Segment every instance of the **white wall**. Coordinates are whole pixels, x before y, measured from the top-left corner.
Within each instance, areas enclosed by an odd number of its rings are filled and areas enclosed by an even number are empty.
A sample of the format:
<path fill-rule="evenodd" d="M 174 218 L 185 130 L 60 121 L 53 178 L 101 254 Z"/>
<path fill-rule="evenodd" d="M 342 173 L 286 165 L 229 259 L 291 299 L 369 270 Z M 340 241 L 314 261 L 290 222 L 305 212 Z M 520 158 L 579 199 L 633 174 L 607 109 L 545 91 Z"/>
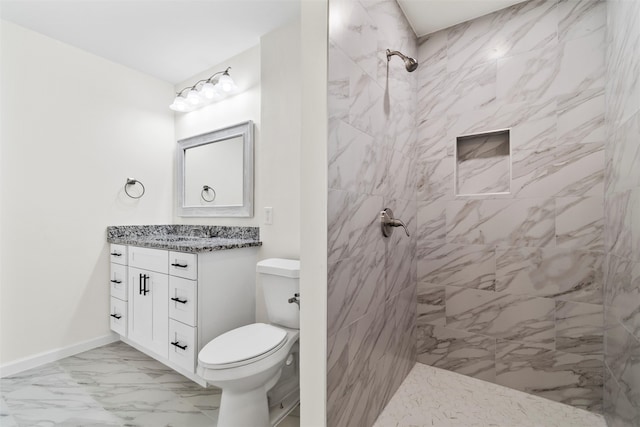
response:
<path fill-rule="evenodd" d="M 300 185 L 301 107 L 300 22 L 298 20 L 262 37 L 261 42 L 261 142 L 259 146 L 260 170 L 257 176 L 260 184 L 260 203 L 256 205 L 263 245 L 260 255 L 262 259 L 273 257 L 300 259 Z M 258 320 L 266 320 L 262 287 L 258 281 L 256 300 L 256 316 Z M 273 207 L 273 225 L 264 224 L 263 207 Z"/>
<path fill-rule="evenodd" d="M 230 66 L 230 73 L 239 88 L 239 94 L 190 113 L 176 113 L 176 140 L 182 139 L 248 120 L 255 121 L 255 205 L 254 218 L 173 218 L 178 223 L 259 226 L 263 245 L 259 250 L 258 259 L 277 257 L 298 259 L 300 255 L 300 105 L 301 101 L 300 52 L 300 22 L 294 21 L 262 37 L 260 44 L 175 86 L 177 91 Z M 258 282 L 256 300 L 256 316 L 258 321 L 266 321 L 261 287 Z M 273 225 L 264 224 L 264 207 L 273 207 Z"/>
<path fill-rule="evenodd" d="M 171 85 L 2 20 L 1 31 L 1 144 L 0 175 L 2 215 L 0 226 L 1 269 L 0 276 L 0 364 L 5 365 L 22 358 L 68 346 L 108 334 L 109 289 L 107 282 L 109 271 L 105 228 L 109 225 L 170 223 L 172 218 L 174 133 L 172 112 L 167 108 L 174 94 Z M 126 177 L 138 178 L 147 187 L 145 196 L 137 201 L 127 198 L 122 191 Z"/>
<path fill-rule="evenodd" d="M 327 342 L 327 177 L 328 166 L 327 151 L 328 133 L 327 100 L 328 0 L 308 0 L 301 3 L 301 22 L 302 106 L 300 145 L 301 193 L 301 329 L 300 334 L 301 364 L 300 368 L 301 426 L 310 427 L 326 426 Z"/>
<path fill-rule="evenodd" d="M 264 241 L 263 256 L 268 257 L 272 256 L 298 258 L 300 250 L 300 185 L 301 107 L 300 22 L 296 21 L 261 38 L 261 140 L 259 148 L 260 164 L 260 172 L 258 178 L 261 190 L 260 199 L 256 212 L 261 228 L 261 236 Z M 264 225 L 263 207 L 273 207 L 273 225 Z"/>

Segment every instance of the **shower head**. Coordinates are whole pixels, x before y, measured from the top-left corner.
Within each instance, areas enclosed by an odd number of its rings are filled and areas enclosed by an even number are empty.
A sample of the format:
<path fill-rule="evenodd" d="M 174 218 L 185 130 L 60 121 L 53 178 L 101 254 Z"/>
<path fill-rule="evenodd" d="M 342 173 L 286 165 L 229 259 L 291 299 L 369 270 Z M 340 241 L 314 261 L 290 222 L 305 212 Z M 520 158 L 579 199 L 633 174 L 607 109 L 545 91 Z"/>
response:
<path fill-rule="evenodd" d="M 416 70 L 419 64 L 418 63 L 415 59 L 407 56 L 398 51 L 392 51 L 388 49 L 386 50 L 387 60 L 390 61 L 391 56 L 396 55 L 400 57 L 404 62 L 406 68 L 408 72 L 412 72 Z"/>

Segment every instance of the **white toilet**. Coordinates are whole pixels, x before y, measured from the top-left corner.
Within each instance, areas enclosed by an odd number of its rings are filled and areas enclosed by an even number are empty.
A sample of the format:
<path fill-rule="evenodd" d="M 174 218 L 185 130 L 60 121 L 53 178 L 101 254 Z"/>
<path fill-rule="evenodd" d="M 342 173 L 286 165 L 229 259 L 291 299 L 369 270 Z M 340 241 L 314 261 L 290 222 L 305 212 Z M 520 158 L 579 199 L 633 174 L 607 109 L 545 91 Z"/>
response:
<path fill-rule="evenodd" d="M 255 323 L 232 330 L 216 337 L 199 352 L 197 374 L 210 384 L 222 389 L 218 427 L 269 427 L 278 423 L 299 401 L 298 362 L 299 312 L 299 260 L 269 259 L 258 262 L 257 268 L 262 284 L 270 324 Z"/>

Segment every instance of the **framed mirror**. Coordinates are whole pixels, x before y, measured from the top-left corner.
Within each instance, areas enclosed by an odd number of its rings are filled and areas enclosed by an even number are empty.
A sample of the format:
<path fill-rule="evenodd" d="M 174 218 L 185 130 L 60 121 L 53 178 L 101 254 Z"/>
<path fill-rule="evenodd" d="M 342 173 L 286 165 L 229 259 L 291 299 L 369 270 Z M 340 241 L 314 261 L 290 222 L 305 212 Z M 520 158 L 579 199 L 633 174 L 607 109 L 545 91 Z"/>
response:
<path fill-rule="evenodd" d="M 177 158 L 177 189 L 178 215 L 185 217 L 253 217 L 254 171 L 254 125 L 251 120 L 239 124 L 177 141 L 179 148 Z"/>

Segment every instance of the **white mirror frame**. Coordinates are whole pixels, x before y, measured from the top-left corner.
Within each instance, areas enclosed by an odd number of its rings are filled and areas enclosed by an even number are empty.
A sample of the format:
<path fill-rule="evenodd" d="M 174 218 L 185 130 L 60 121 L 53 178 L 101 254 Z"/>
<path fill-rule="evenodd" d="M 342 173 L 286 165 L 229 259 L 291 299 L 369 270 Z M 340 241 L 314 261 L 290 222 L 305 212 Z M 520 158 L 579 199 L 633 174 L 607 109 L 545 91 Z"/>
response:
<path fill-rule="evenodd" d="M 254 187 L 254 124 L 251 120 L 231 126 L 178 141 L 178 150 L 176 158 L 176 188 L 178 216 L 185 217 L 253 217 Z M 243 205 L 211 206 L 186 206 L 185 201 L 185 150 L 203 145 L 231 139 L 238 137 L 243 137 Z"/>

